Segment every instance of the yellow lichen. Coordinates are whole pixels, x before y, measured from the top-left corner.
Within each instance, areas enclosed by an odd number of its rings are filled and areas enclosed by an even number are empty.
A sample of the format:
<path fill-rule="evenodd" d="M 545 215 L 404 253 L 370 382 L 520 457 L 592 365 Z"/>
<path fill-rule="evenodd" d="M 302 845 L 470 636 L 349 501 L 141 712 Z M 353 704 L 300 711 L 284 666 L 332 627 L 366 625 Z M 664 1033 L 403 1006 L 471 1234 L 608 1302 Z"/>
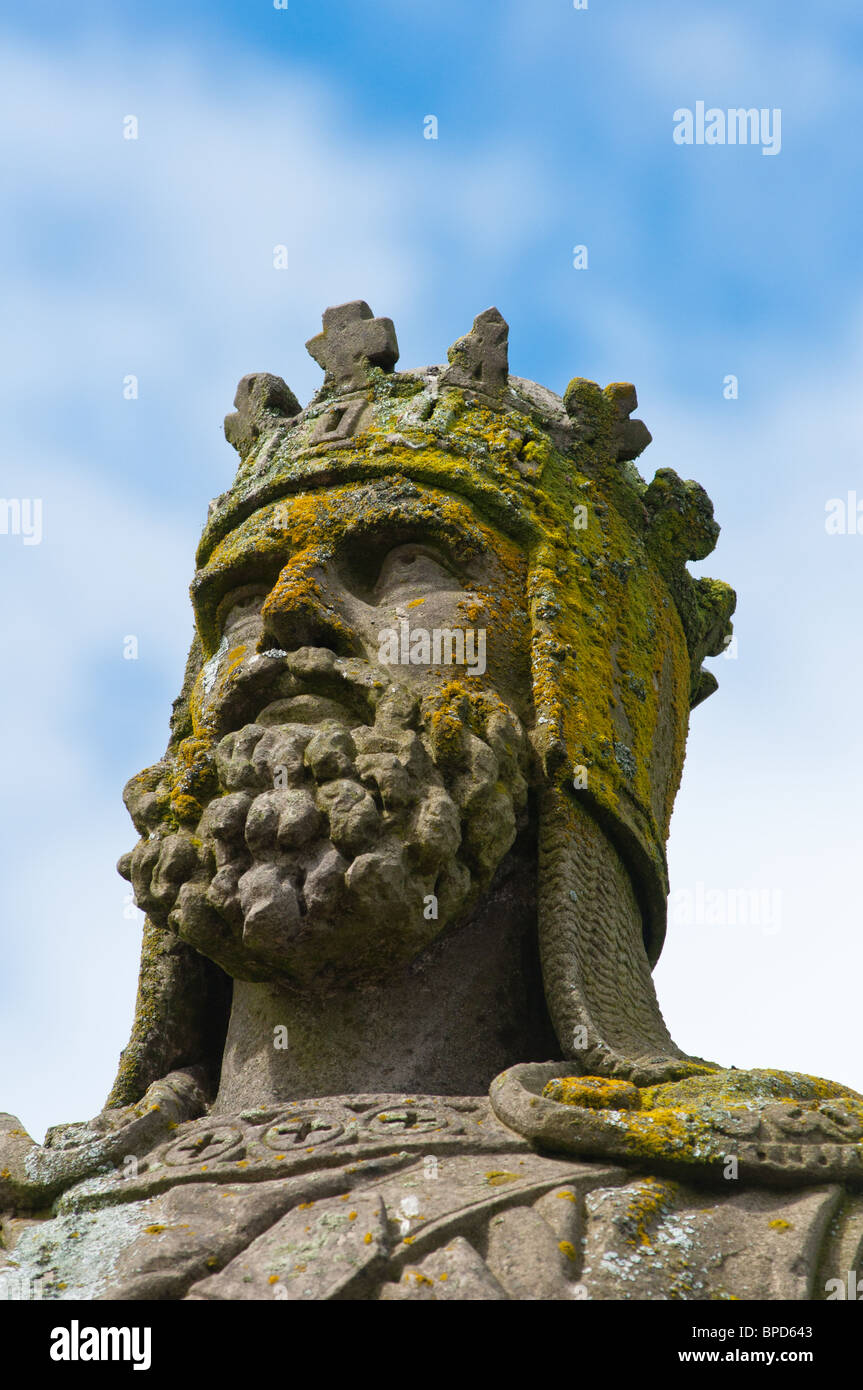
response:
<path fill-rule="evenodd" d="M 676 1184 L 649 1178 L 638 1184 L 635 1194 L 631 1197 L 621 1224 L 626 1234 L 627 1243 L 631 1245 L 652 1246 L 650 1226 L 670 1209 L 677 1188 Z"/>
<path fill-rule="evenodd" d="M 637 1109 L 640 1104 L 639 1090 L 629 1082 L 593 1076 L 554 1078 L 545 1085 L 542 1092 L 543 1097 L 564 1104 L 595 1109 Z"/>

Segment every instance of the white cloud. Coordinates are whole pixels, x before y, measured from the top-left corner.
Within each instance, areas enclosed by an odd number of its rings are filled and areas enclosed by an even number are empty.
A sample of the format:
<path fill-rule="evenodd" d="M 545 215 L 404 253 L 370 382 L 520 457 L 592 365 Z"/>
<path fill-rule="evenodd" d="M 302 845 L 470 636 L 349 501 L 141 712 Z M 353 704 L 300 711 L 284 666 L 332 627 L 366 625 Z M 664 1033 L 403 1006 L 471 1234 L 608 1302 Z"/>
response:
<path fill-rule="evenodd" d="M 3 896 L 12 913 L 0 1034 L 0 1101 L 32 1128 L 93 1113 L 102 1102 L 132 1014 L 137 947 L 112 862 L 134 837 L 118 797 L 125 777 L 161 753 L 191 625 L 186 586 L 207 499 L 229 483 L 234 459 L 218 432 L 236 381 L 246 370 L 276 370 L 306 399 L 321 377 L 302 349 L 325 305 L 360 295 L 397 322 L 405 365 L 439 359 L 477 311 L 498 300 L 497 284 L 515 273 L 549 332 L 540 344 L 560 378 L 583 373 L 582 332 L 613 377 L 633 376 L 655 441 L 644 471 L 668 464 L 708 485 L 725 531 L 718 552 L 702 567 L 739 587 L 740 660 L 716 663 L 723 689 L 696 714 L 671 843 L 672 886 L 781 887 L 785 914 L 777 936 L 718 929 L 671 934 L 657 977 L 669 1022 L 682 1044 L 721 1059 L 801 1067 L 862 1084 L 854 1034 L 863 940 L 850 868 L 862 838 L 857 776 L 863 757 L 854 711 L 863 672 L 857 635 L 862 538 L 823 536 L 823 501 L 855 485 L 861 496 L 858 324 L 849 290 L 849 336 L 827 355 L 768 318 L 747 331 L 692 308 L 688 335 L 661 311 L 630 295 L 611 267 L 626 255 L 630 189 L 616 166 L 603 174 L 573 155 L 578 185 L 536 157 L 530 131 L 512 140 L 505 110 L 497 146 L 483 132 L 456 151 L 409 131 L 371 135 L 356 122 L 347 99 L 293 73 L 242 63 L 208 72 L 184 55 L 116 64 L 111 49 L 86 46 L 57 58 L 20 48 L 10 54 L 0 106 L 19 130 L 3 182 L 14 218 L 0 245 L 0 292 L 16 332 L 0 358 L 8 395 L 2 493 L 44 496 L 46 542 L 28 551 L 2 536 L 3 639 L 10 674 L 0 688 L 4 731 Z M 618 32 L 615 62 L 653 96 L 666 78 L 665 28 L 653 16 L 650 39 Z M 575 288 L 537 242 L 544 221 L 566 267 L 580 207 L 591 212 L 602 274 Z M 820 48 L 813 64 L 812 119 L 828 109 L 833 78 L 847 91 L 848 62 Z M 716 397 L 691 398 L 675 380 L 695 350 L 717 360 Z M 738 71 L 752 36 L 744 26 L 710 49 L 716 80 Z M 120 673 L 122 635 L 139 629 L 150 637 L 146 660 Z M 624 150 L 631 114 L 611 100 L 601 119 Z M 431 349 L 429 328 L 454 299 L 469 309 Z M 673 48 L 684 68 L 706 39 L 687 22 Z M 139 373 L 142 398 L 118 414 L 122 375 Z M 124 698 L 136 712 L 135 735 L 108 732 Z M 740 371 L 741 402 L 718 399 L 723 371 Z M 121 140 L 121 118 L 132 110 L 142 121 L 138 144 Z M 706 160 L 695 221 L 713 214 Z M 625 174 L 653 136 L 636 126 Z M 740 263 L 763 267 L 764 248 L 741 243 Z M 289 244 L 289 272 L 272 270 L 272 246 Z M 800 73 L 801 53 L 782 48 L 788 76 Z M 512 343 L 513 366 L 521 372 L 526 344 Z M 595 22 L 595 10 L 569 16 L 574 25 Z"/>
<path fill-rule="evenodd" d="M 43 497 L 46 539 L 25 551 L 16 537 L 0 537 L 3 583 L 17 598 L 3 607 L 2 637 L 15 677 L 0 686 L 0 717 L 10 734 L 4 754 L 3 895 L 12 917 L 0 1021 L 0 1055 L 7 1059 L 0 1100 L 38 1134 L 50 1123 L 94 1113 L 102 1103 L 132 1016 L 138 932 L 122 915 L 124 888 L 112 865 L 135 836 L 119 798 L 125 778 L 160 755 L 192 625 L 187 591 L 197 534 L 209 497 L 229 483 L 234 457 L 218 433 L 237 378 L 250 369 L 276 370 L 307 398 L 321 379 L 302 347 L 327 304 L 361 296 L 411 331 L 434 294 L 427 268 L 487 246 L 492 264 L 531 229 L 533 218 L 506 166 L 525 155 L 487 147 L 456 158 L 427 148 L 420 129 L 378 144 L 354 124 L 348 102 L 295 74 L 250 66 L 217 77 L 183 54 L 161 59 L 142 51 L 132 68 L 104 46 L 53 56 L 22 48 L 8 55 L 0 114 L 17 128 L 4 179 L 17 224 L 1 246 L 0 293 L 17 334 L 0 351 L 0 371 L 15 409 L 8 418 L 17 437 L 3 464 L 3 494 Z M 138 663 L 122 662 L 122 638 L 139 633 L 143 651 Z M 122 378 L 139 375 L 140 400 L 122 404 Z M 289 245 L 289 271 L 273 270 L 273 245 Z M 122 117 L 139 117 L 139 141 L 122 140 Z M 132 732 L 121 717 L 123 701 L 144 714 Z M 534 172 L 528 186 L 539 198 L 541 178 Z M 445 357 L 445 341 L 426 360 Z"/>
<path fill-rule="evenodd" d="M 669 399 L 662 407 L 664 456 L 679 459 L 677 470 L 707 483 L 725 530 L 718 551 L 694 569 L 729 579 L 739 591 L 739 658 L 709 662 L 720 681 L 720 691 L 693 714 L 686 769 L 672 824 L 669 852 L 672 889 L 751 889 L 782 893 L 781 930 L 707 925 L 671 928 L 656 980 L 671 1032 L 687 1048 L 734 1064 L 776 1066 L 823 1074 L 863 1088 L 857 1032 L 859 983 L 863 969 L 863 910 L 854 879 L 863 833 L 859 786 L 863 761 L 863 734 L 854 710 L 863 681 L 863 649 L 857 638 L 863 536 L 827 536 L 824 501 L 854 488 L 863 499 L 863 468 L 858 447 L 863 421 L 857 386 L 863 367 L 860 345 L 837 343 L 835 362 L 798 354 L 795 373 L 761 404 L 744 410 L 736 427 L 706 428 L 703 414 Z M 718 410 L 732 415 L 742 402 L 722 402 Z"/>

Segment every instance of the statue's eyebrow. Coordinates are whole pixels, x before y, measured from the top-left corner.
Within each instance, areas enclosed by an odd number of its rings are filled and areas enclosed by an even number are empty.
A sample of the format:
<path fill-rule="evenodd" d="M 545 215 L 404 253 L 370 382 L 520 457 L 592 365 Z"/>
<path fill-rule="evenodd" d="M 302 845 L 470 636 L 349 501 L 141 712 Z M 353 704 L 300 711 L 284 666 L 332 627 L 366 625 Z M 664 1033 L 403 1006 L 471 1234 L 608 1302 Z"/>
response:
<path fill-rule="evenodd" d="M 247 586 L 258 585 L 270 589 L 295 550 L 287 539 L 272 537 L 272 544 L 264 547 L 254 544 L 252 536 L 239 553 L 222 563 L 214 563 L 212 557 L 206 566 L 197 572 L 190 587 L 190 593 L 200 633 L 205 643 L 212 640 L 215 635 L 217 612 L 222 601 L 232 590 Z"/>
<path fill-rule="evenodd" d="M 369 561 L 382 561 L 385 551 L 380 548 L 385 539 L 387 551 L 403 544 L 424 544 L 438 549 L 455 574 L 467 578 L 469 563 L 490 549 L 481 529 L 470 515 L 447 516 L 445 502 L 422 512 L 410 508 L 394 516 L 392 509 L 377 514 L 360 512 L 350 517 L 335 540 L 329 539 L 322 549 L 321 560 L 332 559 L 338 564 L 356 562 L 364 569 Z M 190 591 L 200 633 L 205 643 L 218 641 L 216 616 L 219 606 L 230 590 L 250 585 L 272 587 L 282 569 L 302 545 L 291 541 L 286 530 L 281 534 L 271 531 L 262 534 L 250 528 L 245 535 L 236 532 L 230 554 L 219 556 L 219 546 L 211 555 L 206 565 L 195 574 Z"/>
<path fill-rule="evenodd" d="M 358 517 L 351 520 L 333 548 L 333 558 L 338 562 L 354 558 L 370 546 L 377 547 L 373 555 L 380 563 L 389 551 L 408 544 L 422 545 L 440 552 L 443 559 L 457 572 L 461 572 L 468 563 L 487 551 L 489 546 L 473 520 L 454 520 L 440 516 L 419 515 L 408 512 L 394 522 L 392 517 Z"/>

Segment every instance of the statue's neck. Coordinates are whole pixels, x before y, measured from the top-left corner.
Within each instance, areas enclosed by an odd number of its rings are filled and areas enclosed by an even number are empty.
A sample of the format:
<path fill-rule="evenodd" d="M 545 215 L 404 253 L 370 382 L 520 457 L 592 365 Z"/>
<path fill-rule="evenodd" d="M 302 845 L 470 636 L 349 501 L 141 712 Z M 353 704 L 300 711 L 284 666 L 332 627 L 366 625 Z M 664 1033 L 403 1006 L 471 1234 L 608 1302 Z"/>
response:
<path fill-rule="evenodd" d="M 228 1113 L 259 1105 L 337 1094 L 368 1093 L 483 1094 L 496 1073 L 517 1062 L 546 1060 L 560 1056 L 545 1006 L 536 941 L 536 903 L 529 847 L 514 848 L 479 909 L 463 927 L 432 944 L 416 962 L 379 987 L 338 993 L 310 1000 L 270 985 L 236 981 L 215 1113 Z"/>

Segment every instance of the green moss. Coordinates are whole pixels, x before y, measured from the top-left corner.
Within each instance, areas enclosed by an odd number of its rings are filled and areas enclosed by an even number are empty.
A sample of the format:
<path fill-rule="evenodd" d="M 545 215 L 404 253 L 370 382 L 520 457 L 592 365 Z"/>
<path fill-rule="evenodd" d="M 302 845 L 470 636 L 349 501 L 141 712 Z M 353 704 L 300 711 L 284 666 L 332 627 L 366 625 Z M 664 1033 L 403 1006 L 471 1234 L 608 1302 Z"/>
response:
<path fill-rule="evenodd" d="M 735 1071 L 692 1067 L 692 1074 L 678 1081 L 639 1089 L 636 1104 L 609 1115 L 614 1153 L 622 1152 L 629 1160 L 662 1169 L 670 1164 L 697 1169 L 724 1163 L 728 1145 L 727 1126 L 737 1116 L 750 1116 L 767 1104 L 787 1105 L 793 1118 L 802 1103 L 841 1099 L 844 1111 L 863 1125 L 863 1098 L 840 1084 L 812 1076 L 769 1070 Z M 572 1092 L 567 1103 L 595 1108 Z M 563 1100 L 564 1096 L 548 1094 L 550 1099 Z"/>
<path fill-rule="evenodd" d="M 744 1108 L 751 1102 L 773 1099 L 793 1104 L 799 1101 L 818 1101 L 850 1097 L 863 1103 L 863 1098 L 844 1085 L 810 1075 L 770 1069 L 738 1070 L 722 1070 L 694 1076 L 642 1090 L 642 1107 L 648 1109 L 669 1105 L 688 1107 L 708 1103 L 722 1109 Z"/>
<path fill-rule="evenodd" d="M 626 387 L 573 379 L 564 400 L 580 437 L 568 448 L 534 409 L 497 409 L 452 387 L 430 392 L 423 377 L 373 370 L 364 393 L 369 405 L 358 434 L 342 442 L 312 443 L 312 432 L 331 399 L 325 392 L 306 415 L 263 431 L 204 529 L 193 590 L 198 633 L 174 715 L 168 763 L 160 768 L 157 793 L 166 826 L 191 825 L 214 789 L 213 744 L 218 732 L 202 698 L 201 666 L 220 646 L 219 605 L 231 588 L 260 583 L 301 618 L 326 603 L 316 572 L 345 544 L 356 540 L 373 549 L 375 534 L 394 534 L 409 523 L 425 536 L 453 544 L 466 559 L 491 550 L 504 577 L 493 592 L 480 592 L 506 660 L 515 671 L 528 646 L 532 708 L 524 711 L 546 778 L 586 801 L 617 841 L 658 920 L 667 884 L 663 846 L 682 767 L 690 702 L 699 685 L 701 660 L 725 634 L 734 598 L 726 586 L 689 577 L 685 556 L 703 551 L 717 530 L 705 494 L 666 471 L 647 488 L 632 465 L 619 464 L 615 440 Z M 459 757 L 457 730 L 483 723 L 490 695 L 470 677 L 454 682 L 444 679 L 426 704 L 440 761 Z M 218 666 L 219 694 L 228 697 L 243 668 L 240 648 Z M 571 791 L 575 767 L 587 768 L 587 789 Z M 587 528 L 576 526 L 575 508 L 586 508 Z M 340 615 L 328 610 L 327 619 L 338 632 Z M 660 928 L 654 925 L 654 957 Z"/>
<path fill-rule="evenodd" d="M 348 538 L 364 536 L 372 549 L 375 533 L 402 529 L 409 514 L 425 536 L 453 543 L 466 558 L 486 548 L 504 558 L 507 579 L 500 592 L 481 594 L 493 613 L 495 638 L 517 664 L 524 642 L 513 617 L 528 608 L 532 711 L 526 712 L 546 775 L 570 789 L 575 766 L 587 769 L 585 797 L 610 827 L 639 876 L 648 873 L 655 881 L 647 896 L 658 905 L 667 890 L 664 843 L 681 772 L 691 697 L 699 684 L 705 629 L 724 622 L 729 607 L 725 586 L 697 590 L 685 570 L 682 548 L 701 545 L 710 528 L 709 504 L 689 485 L 664 474 L 652 495 L 632 468 L 622 468 L 616 459 L 619 400 L 630 389 L 617 383 L 605 389 L 576 378 L 565 395 L 582 436 L 570 451 L 561 450 L 535 412 L 497 410 L 451 387 L 405 411 L 405 400 L 422 396 L 424 382 L 380 375 L 369 378 L 370 411 L 359 434 L 335 446 L 310 444 L 313 421 L 293 428 L 282 446 L 259 458 L 267 440 L 241 464 L 236 483 L 204 532 L 193 594 L 205 657 L 219 644 L 218 607 L 227 590 L 247 582 L 277 587 L 272 601 L 312 613 L 324 602 L 315 574 Z M 465 716 L 475 693 L 465 681 L 467 702 L 458 710 L 441 682 L 441 732 Z M 212 733 L 190 699 L 194 733 L 204 739 Z M 575 525 L 575 507 L 586 508 L 587 528 Z M 688 525 L 700 529 L 701 540 L 685 540 Z M 327 621 L 338 630 L 339 615 L 327 611 Z M 196 795 L 184 784 L 178 794 Z"/>

